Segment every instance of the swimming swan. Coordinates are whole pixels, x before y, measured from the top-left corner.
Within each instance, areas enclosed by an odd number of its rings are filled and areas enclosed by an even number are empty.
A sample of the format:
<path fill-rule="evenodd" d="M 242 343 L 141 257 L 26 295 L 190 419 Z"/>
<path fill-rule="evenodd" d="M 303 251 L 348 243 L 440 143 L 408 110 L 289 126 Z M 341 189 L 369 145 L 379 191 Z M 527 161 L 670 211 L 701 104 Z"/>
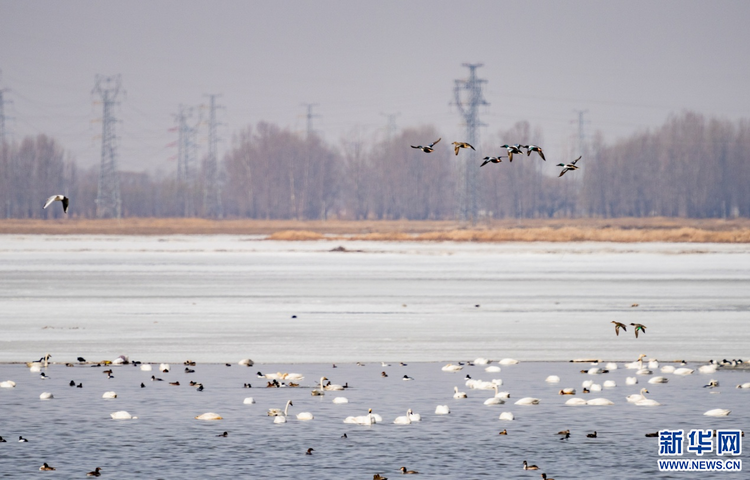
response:
<path fill-rule="evenodd" d="M 395 419 L 393 423 L 395 424 L 402 425 L 410 425 L 412 422 L 410 417 L 412 412 L 411 408 L 407 411 L 405 416 L 400 416 Z"/>
<path fill-rule="evenodd" d="M 435 410 L 435 414 L 439 415 L 443 415 L 450 414 L 450 410 L 448 405 L 438 405 Z"/>
<path fill-rule="evenodd" d="M 565 405 L 572 406 L 580 406 L 587 405 L 587 401 L 585 399 L 581 398 L 571 398 L 565 402 Z"/>
<path fill-rule="evenodd" d="M 463 369 L 463 367 L 459 365 L 455 365 L 450 363 L 441 368 L 442 371 L 447 372 L 457 372 Z"/>
<path fill-rule="evenodd" d="M 634 403 L 645 399 L 646 397 L 642 394 L 647 393 L 649 393 L 647 389 L 646 388 L 642 388 L 639 394 L 632 394 L 627 396 L 626 398 L 627 402 Z"/>
<path fill-rule="evenodd" d="M 550 383 L 559 383 L 560 381 L 560 377 L 555 375 L 549 375 L 545 380 L 545 382 Z"/>
<path fill-rule="evenodd" d="M 652 378 L 648 381 L 649 384 L 668 383 L 669 380 L 665 377 L 659 376 Z"/>
<path fill-rule="evenodd" d="M 713 409 L 704 413 L 703 415 L 708 416 L 716 417 L 723 416 L 728 416 L 731 412 L 730 410 L 722 409 Z"/>
<path fill-rule="evenodd" d="M 0 388 L 14 388 L 16 384 L 14 381 L 8 380 L 6 381 L 0 382 Z"/>
<path fill-rule="evenodd" d="M 484 401 L 484 405 L 498 405 L 503 404 L 506 402 L 499 396 L 500 394 L 498 391 L 498 387 L 496 384 L 494 388 L 495 392 L 495 396 L 488 399 Z"/>
<path fill-rule="evenodd" d="M 635 377 L 627 377 L 626 380 L 626 385 L 633 385 L 638 384 L 638 379 Z"/>
<path fill-rule="evenodd" d="M 302 412 L 298 414 L 297 413 L 296 418 L 299 420 L 307 421 L 309 420 L 313 420 L 314 418 L 313 414 L 310 412 Z"/>
<path fill-rule="evenodd" d="M 48 392 L 44 392 L 40 395 L 40 399 L 43 400 L 53 399 L 54 397 L 52 393 Z"/>
<path fill-rule="evenodd" d="M 202 420 L 210 421 L 211 420 L 221 420 L 224 418 L 219 415 L 215 413 L 211 412 L 208 412 L 195 417 L 195 419 Z M 132 417 L 135 418 L 137 417 Z"/>
<path fill-rule="evenodd" d="M 120 419 L 124 420 L 131 419 L 137 419 L 137 417 L 133 416 L 126 411 L 118 411 L 116 412 L 110 414 L 110 415 L 112 419 Z"/>
<path fill-rule="evenodd" d="M 614 405 L 614 402 L 611 401 L 605 398 L 597 398 L 589 400 L 585 403 L 588 405 L 595 406 L 605 406 Z"/>
<path fill-rule="evenodd" d="M 524 397 L 515 402 L 516 405 L 538 405 L 541 401 L 537 398 L 529 397 Z"/>
<path fill-rule="evenodd" d="M 246 397 L 243 402 L 243 404 L 254 404 L 256 403 L 253 397 Z"/>
<path fill-rule="evenodd" d="M 349 403 L 349 400 L 345 397 L 336 397 L 333 399 L 333 403 L 336 404 L 345 404 Z"/>
<path fill-rule="evenodd" d="M 454 386 L 454 392 L 453 398 L 456 399 L 467 398 L 467 394 L 464 392 L 459 392 L 457 386 Z"/>
<path fill-rule="evenodd" d="M 501 420 L 513 421 L 515 418 L 512 412 L 502 412 L 499 417 L 500 421 Z"/>
<path fill-rule="evenodd" d="M 117 398 L 117 393 L 113 391 L 106 391 L 102 396 L 102 398 L 107 399 L 113 399 Z"/>
<path fill-rule="evenodd" d="M 269 409 L 267 413 L 268 416 L 274 416 L 274 423 L 286 423 L 287 419 L 286 418 L 288 414 L 288 408 L 293 405 L 292 400 L 288 400 L 285 407 L 283 411 L 279 409 Z"/>
<path fill-rule="evenodd" d="M 645 389 L 642 389 L 641 392 L 642 397 L 643 395 L 643 399 L 635 402 L 636 407 L 637 406 L 660 406 L 661 404 L 655 400 L 646 398 L 643 394 Z M 647 391 L 644 393 L 648 393 Z"/>

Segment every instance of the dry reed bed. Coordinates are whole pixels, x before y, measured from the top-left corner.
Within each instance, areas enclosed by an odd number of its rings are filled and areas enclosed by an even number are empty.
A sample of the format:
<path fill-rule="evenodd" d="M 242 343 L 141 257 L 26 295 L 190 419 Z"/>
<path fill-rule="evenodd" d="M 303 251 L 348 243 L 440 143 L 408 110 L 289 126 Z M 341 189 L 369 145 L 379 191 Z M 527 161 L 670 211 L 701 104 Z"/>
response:
<path fill-rule="evenodd" d="M 189 218 L 136 218 L 97 220 L 68 218 L 57 220 L 0 220 L 0 234 L 30 234 L 85 235 L 94 234 L 117 235 L 222 234 L 239 235 L 268 235 L 267 239 L 294 241 L 317 240 L 420 241 L 490 242 L 680 242 L 703 243 L 750 243 L 750 219 L 723 220 L 719 219 L 643 218 L 599 219 L 541 219 L 521 220 L 511 219 L 486 222 L 471 228 L 463 228 L 458 221 L 346 221 L 338 220 L 316 221 L 276 220 L 216 220 Z"/>

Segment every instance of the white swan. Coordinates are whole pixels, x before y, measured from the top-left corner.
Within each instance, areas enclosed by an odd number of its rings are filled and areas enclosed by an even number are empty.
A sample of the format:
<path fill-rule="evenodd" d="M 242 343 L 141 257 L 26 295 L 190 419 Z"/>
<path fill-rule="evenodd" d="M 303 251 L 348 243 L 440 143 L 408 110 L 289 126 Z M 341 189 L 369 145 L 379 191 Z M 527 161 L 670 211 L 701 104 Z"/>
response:
<path fill-rule="evenodd" d="M 582 387 L 588 389 L 590 388 L 593 383 L 593 381 L 591 380 L 587 380 L 582 382 Z"/>
<path fill-rule="evenodd" d="M 574 406 L 579 406 L 586 405 L 587 401 L 585 399 L 581 398 L 571 398 L 565 402 L 565 405 Z"/>
<path fill-rule="evenodd" d="M 474 363 L 477 365 L 486 365 L 490 363 L 490 360 L 486 358 L 480 357 L 476 359 L 475 359 Z"/>
<path fill-rule="evenodd" d="M 630 369 L 642 369 L 643 367 L 642 359 L 647 356 L 644 354 L 640 354 L 639 357 L 637 361 L 630 363 L 624 364 L 625 368 Z"/>
<path fill-rule="evenodd" d="M 453 398 L 456 399 L 467 398 L 467 394 L 464 392 L 459 392 L 457 386 L 454 386 L 454 393 Z"/>
<path fill-rule="evenodd" d="M 243 404 L 254 404 L 256 403 L 253 397 L 246 397 L 243 402 Z"/>
<path fill-rule="evenodd" d="M 6 381 L 0 382 L 0 388 L 15 388 L 16 384 L 14 381 L 8 380 Z"/>
<path fill-rule="evenodd" d="M 421 415 L 417 413 L 414 413 L 410 408 L 411 413 L 409 413 L 409 417 L 412 422 L 420 422 L 421 420 Z"/>
<path fill-rule="evenodd" d="M 603 387 L 606 388 L 615 388 L 617 385 L 615 381 L 613 380 L 608 380 L 603 383 Z"/>
<path fill-rule="evenodd" d="M 524 397 L 515 402 L 516 405 L 538 405 L 541 401 L 537 398 L 529 397 Z"/>
<path fill-rule="evenodd" d="M 238 365 L 242 366 L 246 366 L 250 367 L 254 365 L 254 363 L 251 359 L 247 358 L 243 359 L 241 359 L 238 363 Z"/>
<path fill-rule="evenodd" d="M 659 362 L 655 359 L 653 359 L 648 362 L 648 368 L 651 369 L 655 369 L 659 368 Z"/>
<path fill-rule="evenodd" d="M 113 399 L 117 398 L 117 393 L 113 391 L 106 391 L 102 396 L 102 398 L 107 399 Z"/>
<path fill-rule="evenodd" d="M 44 392 L 40 395 L 40 399 L 43 400 L 53 399 L 54 397 L 52 393 L 48 392 Z"/>
<path fill-rule="evenodd" d="M 491 382 L 478 380 L 470 387 L 474 389 L 487 390 L 492 390 L 497 385 L 493 382 Z"/>
<path fill-rule="evenodd" d="M 605 406 L 614 405 L 614 402 L 611 401 L 605 398 L 597 398 L 589 400 L 585 403 L 588 405 L 597 406 Z"/>
<path fill-rule="evenodd" d="M 746 382 L 748 383 L 738 384 L 736 388 L 743 389 L 750 389 L 750 382 Z"/>
<path fill-rule="evenodd" d="M 412 410 L 408 409 L 405 416 L 401 416 L 397 417 L 396 418 L 393 423 L 395 424 L 402 425 L 410 425 L 412 422 L 410 417 Z"/>
<path fill-rule="evenodd" d="M 115 412 L 110 414 L 110 415 L 112 419 L 121 420 L 133 419 L 137 419 L 138 417 L 133 416 L 126 411 L 119 411 Z M 208 414 L 203 414 L 206 415 Z M 215 415 L 217 414 L 212 414 Z"/>
<path fill-rule="evenodd" d="M 545 382 L 550 383 L 559 383 L 560 381 L 560 377 L 556 375 L 549 375 L 545 380 Z"/>
<path fill-rule="evenodd" d="M 646 368 L 642 368 L 644 369 L 640 369 L 635 373 L 638 375 L 651 375 L 653 372 L 650 370 Z"/>
<path fill-rule="evenodd" d="M 311 395 L 314 396 L 320 396 L 325 395 L 324 390 L 323 382 L 329 379 L 326 379 L 328 378 L 324 376 L 320 378 L 320 384 L 319 389 L 315 389 L 311 390 Z"/>
<path fill-rule="evenodd" d="M 140 370 L 143 371 L 152 371 L 152 365 L 148 364 L 141 364 L 140 366 Z"/>
<path fill-rule="evenodd" d="M 651 384 L 668 383 L 668 378 L 660 376 L 658 376 L 650 379 L 647 383 Z"/>
<path fill-rule="evenodd" d="M 717 370 L 718 366 L 713 364 L 711 365 L 704 365 L 699 367 L 699 372 L 702 373 L 708 374 L 715 373 Z"/>
<path fill-rule="evenodd" d="M 206 413 L 205 413 L 195 417 L 195 419 L 207 421 L 221 420 L 224 418 L 217 414 L 212 412 L 208 412 Z M 118 412 L 116 413 L 120 413 L 122 412 Z M 137 417 L 132 417 L 135 418 Z"/>
<path fill-rule="evenodd" d="M 447 372 L 457 372 L 463 369 L 463 367 L 459 365 L 455 365 L 451 363 L 449 363 L 441 368 L 442 371 Z"/>
<path fill-rule="evenodd" d="M 643 397 L 643 399 L 635 402 L 636 407 L 637 406 L 660 406 L 661 404 L 653 399 L 649 399 L 645 397 L 644 392 L 645 388 L 641 390 L 641 394 Z M 649 393 L 646 390 L 645 393 Z"/>
<path fill-rule="evenodd" d="M 519 361 L 511 358 L 507 358 L 500 360 L 498 363 L 501 365 L 514 365 L 520 363 Z"/>
<path fill-rule="evenodd" d="M 499 386 L 495 385 L 495 396 L 484 401 L 484 405 L 496 405 L 503 404 L 505 403 L 502 396 L 501 398 L 500 396 L 500 392 L 498 391 L 498 387 Z"/>
<path fill-rule="evenodd" d="M 634 403 L 645 399 L 646 397 L 642 394 L 647 393 L 649 393 L 647 389 L 646 388 L 642 388 L 639 394 L 633 394 L 626 396 L 626 398 L 627 402 Z"/>
<path fill-rule="evenodd" d="M 491 373 L 496 373 L 501 371 L 501 368 L 498 366 L 489 366 L 485 368 L 485 371 Z"/>
<path fill-rule="evenodd" d="M 502 412 L 499 417 L 500 421 L 501 420 L 513 421 L 515 418 L 512 412 Z"/>
<path fill-rule="evenodd" d="M 501 386 L 503 385 L 503 383 L 502 379 L 494 379 L 490 382 L 496 385 Z"/>
<path fill-rule="evenodd" d="M 274 417 L 274 423 L 278 424 L 283 423 L 287 423 L 288 410 L 289 406 L 293 406 L 292 400 L 288 400 L 282 414 L 276 414 Z M 270 409 L 268 415 L 271 415 L 271 412 L 274 411 L 274 414 L 277 409 Z"/>
<path fill-rule="evenodd" d="M 671 365 L 666 365 L 660 368 L 661 373 L 674 373 L 675 371 L 675 367 Z"/>
<path fill-rule="evenodd" d="M 606 364 L 605 368 L 609 370 L 614 370 L 618 369 L 618 367 L 617 363 L 611 362 L 610 362 Z"/>
<path fill-rule="evenodd" d="M 676 375 L 690 375 L 694 373 L 694 369 L 692 369 L 688 368 L 683 367 L 675 369 L 673 373 Z"/>
<path fill-rule="evenodd" d="M 633 385 L 638 384 L 638 379 L 635 377 L 627 377 L 626 380 L 626 385 Z"/>
<path fill-rule="evenodd" d="M 329 391 L 341 391 L 345 389 L 342 385 L 334 384 L 323 386 L 322 386 L 322 382 L 321 380 L 321 385 L 323 389 Z"/>
<path fill-rule="evenodd" d="M 297 413 L 296 418 L 299 420 L 307 421 L 308 420 L 313 420 L 314 418 L 313 414 L 310 412 L 302 412 L 298 414 Z"/>
<path fill-rule="evenodd" d="M 450 410 L 448 405 L 438 405 L 435 410 L 435 414 L 439 415 L 443 415 L 450 414 Z"/>
<path fill-rule="evenodd" d="M 723 416 L 728 416 L 731 412 L 730 410 L 722 409 L 713 409 L 704 413 L 703 415 L 708 416 L 716 417 Z"/>
<path fill-rule="evenodd" d="M 602 391 L 602 385 L 600 384 L 592 383 L 589 389 L 591 390 L 589 391 Z"/>
<path fill-rule="evenodd" d="M 336 397 L 333 399 L 333 403 L 336 404 L 345 404 L 349 403 L 349 400 L 345 397 Z"/>

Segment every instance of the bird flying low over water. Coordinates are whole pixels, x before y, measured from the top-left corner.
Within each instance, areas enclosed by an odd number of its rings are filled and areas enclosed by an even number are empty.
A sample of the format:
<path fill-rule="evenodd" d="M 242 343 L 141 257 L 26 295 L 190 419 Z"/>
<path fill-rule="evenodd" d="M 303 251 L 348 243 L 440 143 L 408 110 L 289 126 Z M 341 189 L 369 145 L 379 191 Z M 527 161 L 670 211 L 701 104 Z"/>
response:
<path fill-rule="evenodd" d="M 63 207 L 64 213 L 67 213 L 68 209 L 69 202 L 69 198 L 63 195 L 53 195 L 47 199 L 43 209 L 45 209 L 51 204 L 56 201 L 60 201 Z"/>
<path fill-rule="evenodd" d="M 579 167 L 576 166 L 576 164 L 582 157 L 580 156 L 569 164 L 565 164 L 561 163 L 556 166 L 559 166 L 564 167 L 559 176 L 560 177 L 564 175 L 567 171 L 572 170 L 577 170 Z"/>
<path fill-rule="evenodd" d="M 471 148 L 472 150 L 476 150 L 473 146 L 468 143 L 464 142 L 452 142 L 453 146 L 454 144 L 455 155 L 458 155 L 460 149 L 463 148 Z"/>
<path fill-rule="evenodd" d="M 412 148 L 419 149 L 426 153 L 431 153 L 434 149 L 433 147 L 442 139 L 440 138 L 435 141 L 427 146 L 420 146 L 422 145 L 416 146 L 411 146 Z"/>
<path fill-rule="evenodd" d="M 501 148 L 506 148 L 508 155 L 509 161 L 512 162 L 513 154 L 521 154 L 521 156 L 523 152 L 517 147 L 506 144 L 501 146 Z"/>
<path fill-rule="evenodd" d="M 634 332 L 635 330 L 635 337 L 638 338 L 638 335 L 639 331 L 640 331 L 645 334 L 646 328 L 647 327 L 643 325 L 638 323 L 631 323 L 630 325 L 634 326 L 635 327 Z"/>
<path fill-rule="evenodd" d="M 541 147 L 534 145 L 525 145 L 524 148 L 526 148 L 527 152 L 527 156 L 530 156 L 531 152 L 537 152 L 545 162 L 547 160 L 546 159 L 543 152 Z"/>
<path fill-rule="evenodd" d="M 500 163 L 502 158 L 509 158 L 506 156 L 499 156 L 495 157 L 493 156 L 487 156 L 489 157 L 484 157 L 484 162 L 479 166 L 481 167 L 491 162 L 492 163 Z"/>
<path fill-rule="evenodd" d="M 626 325 L 622 323 L 614 321 L 610 322 L 614 324 L 615 324 L 615 331 L 617 336 L 619 336 L 619 329 L 622 328 L 626 333 Z"/>

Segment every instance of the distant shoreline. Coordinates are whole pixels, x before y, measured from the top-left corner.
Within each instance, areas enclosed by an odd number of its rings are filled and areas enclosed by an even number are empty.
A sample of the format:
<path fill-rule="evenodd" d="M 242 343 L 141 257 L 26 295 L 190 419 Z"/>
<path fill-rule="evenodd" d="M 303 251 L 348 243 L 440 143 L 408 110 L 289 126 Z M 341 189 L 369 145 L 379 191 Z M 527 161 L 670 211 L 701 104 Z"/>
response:
<path fill-rule="evenodd" d="M 323 240 L 356 240 L 397 242 L 401 241 L 498 243 L 503 242 L 605 242 L 628 243 L 646 242 L 687 243 L 750 243 L 750 219 L 741 218 L 728 220 L 649 217 L 650 218 L 583 219 L 518 219 L 484 220 L 474 225 L 453 221 L 364 220 L 360 221 L 331 220 L 325 221 L 269 220 L 234 219 L 220 220 L 193 218 L 134 218 L 97 220 L 73 218 L 45 220 L 39 219 L 0 219 L 0 234 L 47 235 L 265 235 L 270 240 L 296 241 Z"/>

